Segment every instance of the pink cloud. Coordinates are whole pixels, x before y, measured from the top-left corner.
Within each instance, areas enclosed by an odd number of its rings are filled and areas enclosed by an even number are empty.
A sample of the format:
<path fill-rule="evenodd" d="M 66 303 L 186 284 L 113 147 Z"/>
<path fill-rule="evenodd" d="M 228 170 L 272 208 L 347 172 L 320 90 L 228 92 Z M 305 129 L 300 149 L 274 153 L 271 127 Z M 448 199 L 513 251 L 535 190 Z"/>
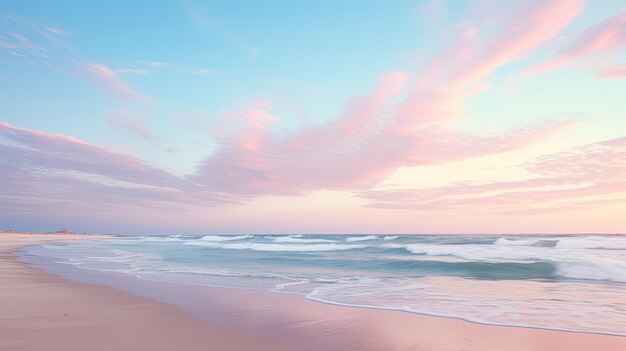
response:
<path fill-rule="evenodd" d="M 487 41 L 484 48 L 475 48 L 476 54 L 469 57 L 468 64 L 458 67 L 459 71 L 451 81 L 458 84 L 467 84 L 478 81 L 483 78 L 497 68 L 505 64 L 516 60 L 541 44 L 551 39 L 570 23 L 574 18 L 582 12 L 585 2 L 581 0 L 553 0 L 551 1 L 543 1 L 541 6 L 531 6 L 517 14 L 514 18 L 502 22 L 502 27 L 498 33 L 494 35 L 492 39 Z M 460 45 L 465 49 L 468 45 Z M 460 52 L 452 52 L 457 56 Z M 471 43 L 475 41 L 465 39 Z"/>
<path fill-rule="evenodd" d="M 456 131 L 449 123 L 463 116 L 464 99 L 484 87 L 483 83 L 495 69 L 518 59 L 555 35 L 571 21 L 582 9 L 582 1 L 548 1 L 534 6 L 521 13 L 515 13 L 515 19 L 503 18 L 500 32 L 480 48 L 475 37 L 480 29 L 462 29 L 457 44 L 445 54 L 437 58 L 424 70 L 412 76 L 396 70 L 383 75 L 369 94 L 351 101 L 335 121 L 290 133 L 273 131 L 271 122 L 279 118 L 272 115 L 269 104 L 258 105 L 251 108 L 242 108 L 224 114 L 242 121 L 240 129 L 220 132 L 218 136 L 219 149 L 201 162 L 192 178 L 199 183 L 236 193 L 252 196 L 262 194 L 299 194 L 318 189 L 361 189 L 373 185 L 400 167 L 449 162 L 471 157 L 509 151 L 526 146 L 569 126 L 573 122 L 551 123 L 489 135 L 474 135 Z M 258 116 L 263 116 L 261 124 Z"/>
<path fill-rule="evenodd" d="M 592 206 L 600 201 L 609 201 L 585 198 L 600 195 L 617 195 L 618 198 L 609 200 L 616 203 L 626 203 L 626 195 L 620 193 L 626 192 L 626 137 L 576 147 L 565 151 L 540 157 L 530 163 L 522 166 L 531 174 L 528 178 L 523 180 L 486 183 L 463 182 L 443 187 L 414 189 L 404 189 L 384 191 L 374 190 L 361 192 L 361 196 L 371 201 L 370 207 L 411 210 L 429 212 L 443 212 L 450 214 L 459 211 L 466 213 L 492 213 L 527 214 L 529 205 L 539 205 L 544 212 L 549 211 L 586 208 Z M 559 205 L 554 205 L 555 200 Z"/>
<path fill-rule="evenodd" d="M 578 34 L 567 44 L 561 47 L 556 53 L 552 59 L 534 66 L 527 70 L 527 73 L 535 74 L 561 68 L 577 62 L 583 59 L 596 55 L 605 55 L 623 49 L 626 45 L 626 12 L 621 13 L 585 29 Z"/>
<path fill-rule="evenodd" d="M 607 19 L 589 28 L 577 35 L 571 43 L 560 51 L 558 55 L 575 58 L 590 55 L 601 52 L 609 52 L 618 50 L 626 47 L 626 11 L 613 17 Z"/>
<path fill-rule="evenodd" d="M 596 76 L 597 78 L 610 79 L 615 79 L 622 78 L 626 77 L 626 64 L 617 64 L 601 69 Z"/>
<path fill-rule="evenodd" d="M 8 142 L 3 145 L 10 149 L 30 154 L 35 162 L 24 163 L 43 168 L 54 168 L 91 173 L 123 181 L 145 183 L 149 185 L 158 185 L 173 184 L 179 181 L 174 177 L 169 175 L 165 172 L 149 167 L 134 157 L 91 145 L 81 140 L 71 137 L 58 134 L 52 134 L 16 127 L 6 123 L 0 122 L 0 132 L 3 140 Z M 160 183 L 166 179 L 166 183 Z"/>
<path fill-rule="evenodd" d="M 235 198 L 195 186 L 184 179 L 148 165 L 135 157 L 94 146 L 75 138 L 57 134 L 52 134 L 16 127 L 9 124 L 0 122 L 0 180 L 0 203 L 5 211 L 46 211 L 68 209 L 84 211 L 93 210 L 114 210 L 119 207 L 165 208 L 173 210 L 182 206 L 209 206 L 216 203 L 233 203 Z"/>
<path fill-rule="evenodd" d="M 96 63 L 84 63 L 80 65 L 80 73 L 97 87 L 102 90 L 107 92 L 120 99 L 127 100 L 140 100 L 145 99 L 132 89 L 110 68 L 104 65 Z"/>
<path fill-rule="evenodd" d="M 548 176 L 555 176 L 564 177 L 565 180 L 572 179 L 587 181 L 621 180 L 626 179 L 626 137 L 622 137 L 579 147 L 555 154 L 541 157 L 536 161 L 526 166 L 527 169 L 533 173 Z"/>

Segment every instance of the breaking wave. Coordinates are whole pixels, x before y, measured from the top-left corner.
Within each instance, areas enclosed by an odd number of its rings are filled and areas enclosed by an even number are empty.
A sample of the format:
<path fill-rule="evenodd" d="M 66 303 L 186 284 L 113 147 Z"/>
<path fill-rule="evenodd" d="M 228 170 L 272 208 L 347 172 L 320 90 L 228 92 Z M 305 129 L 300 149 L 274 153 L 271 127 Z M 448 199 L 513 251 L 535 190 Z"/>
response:
<path fill-rule="evenodd" d="M 286 237 L 282 236 L 280 237 L 275 237 L 271 239 L 275 242 L 279 242 L 300 243 L 328 243 L 337 242 L 334 240 L 316 238 L 308 239 L 304 239 L 297 237 L 292 237 L 288 236 Z"/>
<path fill-rule="evenodd" d="M 184 245 L 199 246 L 226 249 L 244 250 L 267 251 L 301 252 L 314 251 L 326 251 L 349 250 L 367 247 L 363 245 L 350 245 L 328 244 L 295 245 L 272 244 L 264 243 L 225 243 L 207 242 L 189 241 L 184 243 Z"/>
<path fill-rule="evenodd" d="M 206 235 L 199 239 L 201 240 L 208 241 L 226 241 L 241 240 L 246 239 L 252 237 L 251 235 L 228 236 L 226 235 Z"/>
<path fill-rule="evenodd" d="M 357 236 L 347 237 L 345 240 L 345 241 L 350 242 L 356 242 L 361 241 L 374 240 L 378 238 L 377 236 L 373 235 L 369 235 L 365 236 Z"/>

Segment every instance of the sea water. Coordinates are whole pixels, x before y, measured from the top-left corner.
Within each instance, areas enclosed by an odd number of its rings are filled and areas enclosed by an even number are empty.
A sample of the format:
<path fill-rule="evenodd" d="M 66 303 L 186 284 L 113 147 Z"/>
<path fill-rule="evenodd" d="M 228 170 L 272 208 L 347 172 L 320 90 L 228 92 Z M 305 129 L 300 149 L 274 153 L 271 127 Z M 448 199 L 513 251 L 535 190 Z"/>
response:
<path fill-rule="evenodd" d="M 123 237 L 105 240 L 45 244 L 26 248 L 28 255 L 52 258 L 55 262 L 91 270 L 123 273 L 142 279 L 177 283 L 232 288 L 259 289 L 279 293 L 296 294 L 318 302 L 366 308 L 396 310 L 429 315 L 456 318 L 478 323 L 609 334 L 626 336 L 626 237 L 617 235 L 496 235 L 217 235 L 189 236 L 174 235 Z"/>

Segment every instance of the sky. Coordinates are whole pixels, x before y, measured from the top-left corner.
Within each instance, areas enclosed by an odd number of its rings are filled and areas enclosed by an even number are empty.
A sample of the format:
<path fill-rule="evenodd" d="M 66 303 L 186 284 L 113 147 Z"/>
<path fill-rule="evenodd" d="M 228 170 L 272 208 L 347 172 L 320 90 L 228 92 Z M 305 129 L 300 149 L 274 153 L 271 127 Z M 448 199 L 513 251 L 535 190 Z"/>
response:
<path fill-rule="evenodd" d="M 441 0 L 346 1 L 10 1 L 0 1 L 0 228 L 35 231 L 53 230 L 65 227 L 78 231 L 139 234 L 270 233 L 626 233 L 626 5 L 620 0 L 445 1 Z"/>

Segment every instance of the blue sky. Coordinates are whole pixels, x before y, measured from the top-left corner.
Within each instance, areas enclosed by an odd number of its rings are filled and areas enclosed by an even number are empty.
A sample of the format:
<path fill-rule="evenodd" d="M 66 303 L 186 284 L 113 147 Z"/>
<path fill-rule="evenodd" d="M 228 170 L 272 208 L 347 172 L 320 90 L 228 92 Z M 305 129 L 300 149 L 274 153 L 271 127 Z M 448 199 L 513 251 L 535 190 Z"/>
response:
<path fill-rule="evenodd" d="M 623 2 L 566 0 L 513 2 L 506 6 L 500 1 L 430 1 L 292 1 L 131 1 L 0 1 L 0 120 L 15 130 L 72 137 L 97 148 L 133 158 L 140 164 L 167 173 L 188 184 L 176 189 L 182 194 L 199 185 L 200 191 L 234 198 L 233 202 L 195 206 L 194 217 L 226 211 L 235 218 L 276 205 L 274 215 L 288 202 L 305 204 L 295 218 L 305 216 L 306 208 L 318 210 L 329 218 L 327 227 L 291 226 L 298 231 L 333 231 L 333 222 L 344 231 L 364 231 L 332 216 L 337 209 L 355 215 L 376 212 L 375 229 L 394 221 L 391 231 L 460 231 L 443 220 L 416 227 L 416 218 L 431 212 L 400 201 L 380 204 L 373 191 L 421 192 L 436 174 L 448 173 L 450 167 L 458 167 L 461 176 L 449 179 L 449 184 L 434 183 L 442 191 L 458 184 L 501 183 L 524 178 L 537 187 L 538 174 L 529 174 L 527 167 L 543 159 L 586 148 L 624 137 L 626 81 L 620 74 L 625 61 L 626 34 Z M 93 173 L 92 168 L 40 165 L 33 160 L 5 158 L 4 162 L 30 175 L 59 172 L 78 181 L 95 182 L 100 186 L 139 177 Z M 367 128 L 349 124 L 353 131 L 337 132 L 376 101 L 376 92 L 396 89 L 384 84 L 401 85 Z M 249 226 L 225 219 L 215 231 L 284 230 L 250 215 Z M 545 194 L 554 205 L 614 199 L 616 191 L 591 194 L 595 197 L 564 200 L 553 193 Z M 477 196 L 486 223 L 494 216 L 503 224 L 509 210 L 486 204 Z M 81 197 L 69 192 L 57 195 L 66 220 Z M 28 198 L 1 198 L 6 209 L 24 211 Z M 568 212 L 537 220 L 550 230 L 559 230 L 557 218 L 566 218 Z M 309 177 L 304 161 L 312 158 L 319 167 L 320 177 Z M 152 226 L 124 219 L 120 222 L 138 230 L 153 230 Z M 463 214 L 432 206 L 445 218 L 463 218 Z M 481 74 L 472 80 L 455 84 L 465 70 Z M 212 230 L 205 221 L 198 219 L 187 230 Z M 99 217 L 79 224 L 90 229 L 102 225 Z M 578 189 L 590 183 L 578 180 L 560 184 Z M 496 226 L 473 224 L 473 231 L 494 231 Z M 406 123 L 405 131 L 392 131 L 389 123 Z M 612 230 L 622 223 L 614 217 L 604 230 Z M 372 100 L 357 108 L 360 98 L 372 94 Z M 38 222 L 41 227 L 51 225 L 46 214 Z M 58 189 L 51 179 L 40 189 Z M 478 150 L 499 140 L 490 152 Z M 150 212 L 140 201 L 135 204 L 145 214 Z M 8 225 L 24 225 L 23 220 L 8 221 Z M 14 190 L 17 185 L 6 182 L 3 188 Z M 522 190 L 507 187 L 503 194 Z M 350 155 L 339 162 L 334 155 Z M 624 207 L 618 200 L 612 211 Z M 555 26 L 548 24 L 552 10 Z M 335 209 L 325 213 L 330 201 Z M 574 228 L 568 221 L 563 230 Z M 385 156 L 375 156 L 380 148 Z"/>

